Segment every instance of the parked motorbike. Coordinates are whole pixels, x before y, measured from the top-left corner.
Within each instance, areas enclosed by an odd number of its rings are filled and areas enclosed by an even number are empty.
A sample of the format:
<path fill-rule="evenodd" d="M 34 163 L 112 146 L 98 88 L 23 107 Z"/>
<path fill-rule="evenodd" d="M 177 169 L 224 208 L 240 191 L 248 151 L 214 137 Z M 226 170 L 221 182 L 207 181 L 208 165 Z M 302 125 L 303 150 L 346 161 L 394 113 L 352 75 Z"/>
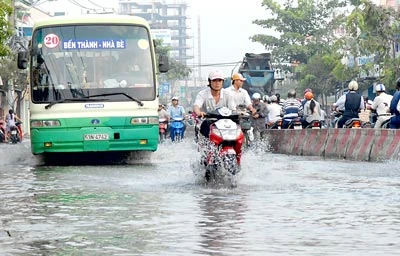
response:
<path fill-rule="evenodd" d="M 201 162 L 205 167 L 205 178 L 207 182 L 214 180 L 217 181 L 222 178 L 227 177 L 232 186 L 236 186 L 236 180 L 235 176 L 239 173 L 242 153 L 242 146 L 244 142 L 244 135 L 241 128 L 238 124 L 239 120 L 239 113 L 233 113 L 229 108 L 224 107 L 208 113 L 207 113 L 203 122 L 207 122 L 203 125 L 209 125 L 210 130 L 208 139 L 201 136 L 198 143 L 200 151 L 202 154 Z"/>
<path fill-rule="evenodd" d="M 174 118 L 176 119 L 172 119 L 170 123 L 170 135 L 172 142 L 180 142 L 183 138 L 184 126 L 184 122 L 182 118 Z"/>
<path fill-rule="evenodd" d="M 168 124 L 166 119 L 164 118 L 160 119 L 159 120 L 159 141 L 161 144 L 164 140 L 165 141 L 167 133 Z"/>

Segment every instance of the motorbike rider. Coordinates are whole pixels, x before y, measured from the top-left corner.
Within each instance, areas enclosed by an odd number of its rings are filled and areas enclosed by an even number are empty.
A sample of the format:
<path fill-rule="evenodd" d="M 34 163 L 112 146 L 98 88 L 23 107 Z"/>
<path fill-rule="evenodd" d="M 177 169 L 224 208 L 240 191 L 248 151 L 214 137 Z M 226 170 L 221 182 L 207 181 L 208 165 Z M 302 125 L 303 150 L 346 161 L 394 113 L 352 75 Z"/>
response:
<path fill-rule="evenodd" d="M 253 130 L 255 137 L 255 139 L 259 139 L 262 138 L 265 132 L 265 118 L 267 115 L 267 109 L 266 105 L 262 102 L 261 101 L 261 97 L 260 93 L 254 93 L 252 96 L 252 101 L 253 101 L 252 105 L 253 107 L 256 111 L 256 113 L 251 116 L 251 121 L 252 127 L 255 129 Z"/>
<path fill-rule="evenodd" d="M 281 98 L 281 97 L 280 93 L 276 93 L 275 95 L 277 98 L 277 102 L 282 108 L 284 103 L 284 102 Z"/>
<path fill-rule="evenodd" d="M 253 108 L 251 100 L 247 90 L 243 89 L 243 84 L 246 79 L 240 73 L 236 73 L 232 75 L 232 85 L 229 87 L 224 90 L 226 90 L 231 94 L 234 100 L 237 107 L 241 105 L 247 106 L 245 107 L 254 114 L 256 113 L 256 109 Z"/>
<path fill-rule="evenodd" d="M 303 99 L 301 100 L 301 104 L 304 112 L 304 108 L 307 101 L 308 101 L 305 95 L 307 94 L 305 93 L 311 92 L 312 94 L 312 89 L 308 88 L 307 87 L 304 91 L 303 95 Z M 305 120 L 305 116 L 303 115 L 301 119 L 301 121 L 303 125 L 303 127 L 306 127 L 308 125 L 306 121 Z"/>
<path fill-rule="evenodd" d="M 182 120 L 183 124 L 184 124 L 182 134 L 182 138 L 184 138 L 184 134 L 185 132 L 186 126 L 184 123 L 184 121 L 186 118 L 185 110 L 184 110 L 183 106 L 179 105 L 179 101 L 178 97 L 173 97 L 171 101 L 171 104 L 168 109 L 168 114 L 170 118 L 170 120 Z M 172 141 L 174 141 L 174 135 L 172 131 L 172 127 L 170 124 L 170 133 Z"/>
<path fill-rule="evenodd" d="M 400 78 L 398 78 L 396 82 L 396 88 L 397 90 L 393 96 L 393 97 L 390 104 L 390 113 L 394 114 L 394 115 L 390 120 L 390 128 L 393 129 L 399 129 L 400 127 L 400 111 L 399 107 L 400 93 Z"/>
<path fill-rule="evenodd" d="M 377 96 L 374 100 L 372 105 L 369 107 L 374 111 L 376 111 L 377 115 L 377 119 L 375 123 L 374 128 L 377 129 L 381 128 L 383 122 L 391 118 L 390 109 L 390 104 L 393 97 L 392 95 L 386 94 L 386 90 L 384 85 L 382 84 L 378 84 L 375 86 L 375 90 L 377 94 Z"/>
<path fill-rule="evenodd" d="M 158 109 L 159 121 L 163 123 L 168 124 L 169 122 L 169 115 L 167 111 L 166 111 L 164 106 L 161 104 L 159 104 Z M 168 131 L 168 129 L 165 130 Z"/>
<path fill-rule="evenodd" d="M 281 119 L 281 116 L 280 115 L 282 110 L 282 106 L 279 104 L 278 99 L 276 95 L 272 95 L 269 99 L 271 103 L 267 105 L 267 112 L 266 123 L 267 127 L 269 127 L 273 125 L 279 120 Z"/>
<path fill-rule="evenodd" d="M 301 101 L 301 103 L 304 110 L 304 107 L 307 101 L 308 101 L 306 97 L 306 94 L 309 92 L 313 93 L 312 89 L 308 88 L 307 87 L 304 91 L 304 97 Z"/>
<path fill-rule="evenodd" d="M 343 125 L 347 122 L 345 121 L 350 120 L 353 118 L 359 118 L 359 114 L 358 116 L 359 111 L 364 110 L 364 100 L 362 96 L 357 93 L 358 87 L 358 83 L 354 80 L 349 83 L 348 87 L 349 91 L 348 93 L 341 96 L 333 105 L 333 106 L 338 108 L 342 110 L 344 106 L 344 112 L 341 118 L 340 117 L 337 123 L 338 127 L 339 128 L 343 128 Z"/>
<path fill-rule="evenodd" d="M 216 70 L 209 73 L 208 79 L 208 83 L 207 88 L 200 91 L 197 95 L 193 106 L 193 110 L 198 117 L 205 117 L 206 113 L 218 109 L 216 108 L 226 107 L 234 111 L 236 110 L 236 105 L 232 96 L 228 91 L 222 90 L 223 86 L 223 82 L 225 79 L 221 71 Z M 201 125 L 200 129 L 200 133 L 207 138 L 209 137 L 210 127 L 210 123 L 206 120 L 204 120 Z"/>
<path fill-rule="evenodd" d="M 305 93 L 305 97 L 306 101 L 304 105 L 303 122 L 303 127 L 306 127 L 310 125 L 312 121 L 316 120 L 320 121 L 322 115 L 320 103 L 315 100 L 314 97 L 313 92 L 309 91 Z"/>
<path fill-rule="evenodd" d="M 287 95 L 287 97 L 288 97 L 284 103 L 282 109 L 283 120 L 282 125 L 282 129 L 286 129 L 290 127 L 289 126 L 290 122 L 294 119 L 302 116 L 303 114 L 303 109 L 301 105 L 301 102 L 296 99 L 296 93 L 294 89 L 290 89 Z"/>
<path fill-rule="evenodd" d="M 10 136 L 11 128 L 16 126 L 16 122 L 22 122 L 20 118 L 14 113 L 13 109 L 9 109 L 9 113 L 6 117 L 6 123 L 8 139 Z"/>

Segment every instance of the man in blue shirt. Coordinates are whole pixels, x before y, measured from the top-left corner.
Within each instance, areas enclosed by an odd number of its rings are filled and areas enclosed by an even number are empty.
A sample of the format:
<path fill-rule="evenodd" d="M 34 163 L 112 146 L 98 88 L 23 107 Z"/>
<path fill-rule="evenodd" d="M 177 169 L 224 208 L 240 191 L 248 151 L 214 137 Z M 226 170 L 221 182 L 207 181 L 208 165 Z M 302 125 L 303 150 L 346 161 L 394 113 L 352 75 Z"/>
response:
<path fill-rule="evenodd" d="M 394 114 L 390 121 L 390 128 L 393 129 L 399 129 L 400 127 L 400 114 L 398 106 L 400 98 L 400 78 L 398 78 L 396 82 L 396 88 L 397 90 L 393 96 L 393 97 L 390 104 L 390 113 Z"/>

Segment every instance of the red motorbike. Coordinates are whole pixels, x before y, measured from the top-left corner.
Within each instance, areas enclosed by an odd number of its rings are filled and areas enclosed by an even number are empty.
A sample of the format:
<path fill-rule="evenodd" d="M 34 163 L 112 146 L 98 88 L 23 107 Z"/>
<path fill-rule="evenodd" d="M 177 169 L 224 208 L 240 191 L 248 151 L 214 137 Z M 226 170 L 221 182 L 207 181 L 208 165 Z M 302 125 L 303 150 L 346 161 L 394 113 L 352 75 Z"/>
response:
<path fill-rule="evenodd" d="M 201 162 L 205 167 L 205 178 L 207 182 L 214 180 L 223 179 L 227 177 L 232 186 L 236 186 L 236 181 L 235 176 L 239 173 L 242 153 L 242 148 L 244 141 L 244 135 L 239 124 L 239 114 L 233 112 L 229 109 L 224 107 L 208 113 L 200 126 L 200 131 L 201 135 L 198 141 L 200 151 L 202 152 Z M 209 131 L 208 137 L 204 137 L 204 128 Z"/>

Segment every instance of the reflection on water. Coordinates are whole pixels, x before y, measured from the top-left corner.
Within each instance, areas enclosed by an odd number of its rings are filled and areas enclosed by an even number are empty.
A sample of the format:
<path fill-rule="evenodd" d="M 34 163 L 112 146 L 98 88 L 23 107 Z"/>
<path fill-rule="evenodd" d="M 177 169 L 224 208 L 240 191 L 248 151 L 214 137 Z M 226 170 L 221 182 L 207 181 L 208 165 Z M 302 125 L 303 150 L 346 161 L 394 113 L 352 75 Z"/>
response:
<path fill-rule="evenodd" d="M 175 145 L 166 143 L 156 152 L 145 157 L 134 156 L 124 165 L 104 165 L 44 166 L 31 156 L 29 147 L 24 144 L 12 145 L 0 145 L 0 153 L 7 156 L 0 165 L 0 255 L 397 255 L 400 245 L 397 241 L 400 234 L 400 193 L 400 170 L 396 169 L 398 162 L 374 163 L 322 160 L 318 158 L 305 158 L 269 154 L 261 150 L 244 153 L 241 176 L 236 189 L 198 184 L 194 172 L 193 165 L 199 158 L 196 148 L 190 141 Z"/>
<path fill-rule="evenodd" d="M 239 252 L 242 247 L 245 230 L 242 227 L 246 216 L 245 215 L 247 210 L 246 203 L 246 199 L 242 194 L 226 193 L 218 191 L 210 191 L 198 197 L 198 202 L 201 215 L 198 222 L 198 227 L 201 238 L 199 242 L 202 248 L 196 253 L 205 254 L 217 255 L 222 252 L 229 255 Z"/>

